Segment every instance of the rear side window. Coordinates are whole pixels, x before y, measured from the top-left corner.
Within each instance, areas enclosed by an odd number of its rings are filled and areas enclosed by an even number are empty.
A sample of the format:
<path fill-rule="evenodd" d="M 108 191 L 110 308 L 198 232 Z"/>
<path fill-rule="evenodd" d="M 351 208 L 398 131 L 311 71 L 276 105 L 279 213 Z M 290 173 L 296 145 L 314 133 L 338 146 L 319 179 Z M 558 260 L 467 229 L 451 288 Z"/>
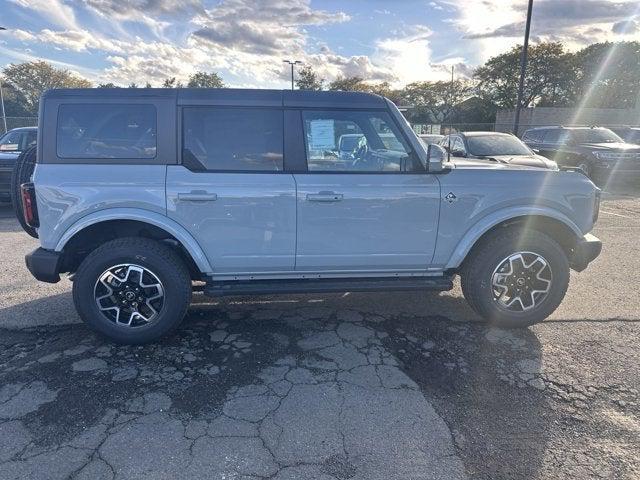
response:
<path fill-rule="evenodd" d="M 552 130 L 547 130 L 544 136 L 544 143 L 551 144 L 562 144 L 566 143 L 566 140 L 568 136 L 568 131 L 561 129 L 554 129 Z"/>
<path fill-rule="evenodd" d="M 283 111 L 279 109 L 218 107 L 188 107 L 183 109 L 183 160 L 186 164 L 196 162 L 207 170 L 220 171 L 283 171 Z"/>
<path fill-rule="evenodd" d="M 544 130 L 530 130 L 525 132 L 522 138 L 523 141 L 528 142 L 539 142 L 541 141 L 544 134 Z"/>
<path fill-rule="evenodd" d="M 62 104 L 58 112 L 56 149 L 58 157 L 63 158 L 129 159 L 151 159 L 156 157 L 156 131 L 157 115 L 154 105 L 136 104 Z"/>

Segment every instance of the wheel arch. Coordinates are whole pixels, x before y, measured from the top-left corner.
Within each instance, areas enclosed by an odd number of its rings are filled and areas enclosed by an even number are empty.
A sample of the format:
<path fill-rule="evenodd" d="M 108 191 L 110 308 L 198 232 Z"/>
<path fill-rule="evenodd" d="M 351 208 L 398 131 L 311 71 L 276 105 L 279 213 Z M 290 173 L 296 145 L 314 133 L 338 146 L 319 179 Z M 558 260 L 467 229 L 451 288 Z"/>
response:
<path fill-rule="evenodd" d="M 79 260 L 100 244 L 112 239 L 126 237 L 141 237 L 164 241 L 173 245 L 185 260 L 193 276 L 212 271 L 210 264 L 199 244 L 182 226 L 162 215 L 147 211 L 140 212 L 133 209 L 114 209 L 106 211 L 102 211 L 83 217 L 68 228 L 56 244 L 55 251 L 65 253 L 67 269 L 76 267 Z"/>
<path fill-rule="evenodd" d="M 560 244 L 568 258 L 570 259 L 577 242 L 582 235 L 581 231 L 572 221 L 560 214 L 551 215 L 546 212 L 537 212 L 533 213 L 522 213 L 513 215 L 506 218 L 500 218 L 484 222 L 471 228 L 459 242 L 445 269 L 457 269 L 462 266 L 465 260 L 484 240 L 497 231 L 507 228 L 526 230 L 536 230 L 548 235 Z"/>

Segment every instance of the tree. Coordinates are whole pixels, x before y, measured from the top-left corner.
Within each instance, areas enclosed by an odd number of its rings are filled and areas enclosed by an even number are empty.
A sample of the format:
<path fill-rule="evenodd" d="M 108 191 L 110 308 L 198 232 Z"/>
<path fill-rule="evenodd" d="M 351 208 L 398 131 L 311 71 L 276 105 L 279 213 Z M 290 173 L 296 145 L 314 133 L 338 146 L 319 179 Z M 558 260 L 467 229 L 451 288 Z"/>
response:
<path fill-rule="evenodd" d="M 455 113 L 457 106 L 470 96 L 472 89 L 468 81 L 459 79 L 452 82 L 448 81 L 430 81 L 416 82 L 409 84 L 401 91 L 402 101 L 412 107 L 407 115 L 409 120 L 416 123 L 443 123 L 450 120 Z"/>
<path fill-rule="evenodd" d="M 575 98 L 579 99 L 583 106 L 607 108 L 634 108 L 640 95 L 640 42 L 601 43 L 593 44 L 575 53 L 575 63 L 577 68 Z"/>
<path fill-rule="evenodd" d="M 353 77 L 338 77 L 337 79 L 330 83 L 328 89 L 334 91 L 354 91 L 372 93 L 386 97 L 397 103 L 400 97 L 399 91 L 393 90 L 388 82 L 371 83 L 366 81 L 360 77 L 355 76 Z"/>
<path fill-rule="evenodd" d="M 194 88 L 224 88 L 225 85 L 221 77 L 215 72 L 208 73 L 199 71 L 191 75 L 188 80 L 187 87 Z"/>
<path fill-rule="evenodd" d="M 120 88 L 111 82 L 108 83 L 104 83 L 98 84 L 97 88 Z"/>
<path fill-rule="evenodd" d="M 365 82 L 363 78 L 355 76 L 353 77 L 344 77 L 340 76 L 329 84 L 328 89 L 334 91 L 368 91 L 368 86 Z"/>
<path fill-rule="evenodd" d="M 299 90 L 309 90 L 318 91 L 323 89 L 324 85 L 324 80 L 314 71 L 312 67 L 307 65 L 305 66 L 299 71 L 297 79 L 295 83 Z"/>
<path fill-rule="evenodd" d="M 21 97 L 24 102 L 24 108 L 31 115 L 37 115 L 39 100 L 41 95 L 47 90 L 53 88 L 87 88 L 92 86 L 91 82 L 75 75 L 68 70 L 55 68 L 49 63 L 42 61 L 33 61 L 20 64 L 11 64 L 3 70 L 5 81 L 11 85 Z"/>
<path fill-rule="evenodd" d="M 565 106 L 574 102 L 576 71 L 574 58 L 571 54 L 564 51 L 562 44 L 554 42 L 548 42 L 529 47 L 528 55 L 529 59 L 526 72 L 523 100 L 523 106 L 543 105 L 548 106 Z M 504 108 L 514 108 L 517 100 L 517 91 L 519 80 L 521 46 L 515 46 L 506 53 L 490 58 L 485 64 L 475 70 L 474 77 L 478 82 L 478 90 L 481 95 L 489 99 L 499 107 Z"/>
<path fill-rule="evenodd" d="M 7 117 L 24 117 L 33 116 L 32 112 L 28 111 L 25 106 L 26 102 L 23 95 L 11 84 L 7 83 L 6 81 L 2 81 L 2 85 L 5 108 L 5 113 Z"/>
<path fill-rule="evenodd" d="M 129 88 L 138 88 L 138 85 L 134 82 L 133 82 L 129 84 L 128 87 Z"/>
<path fill-rule="evenodd" d="M 170 77 L 172 78 L 167 78 L 163 81 L 162 86 L 162 88 L 182 88 L 183 86 L 184 85 L 180 82 L 176 82 L 176 77 Z"/>

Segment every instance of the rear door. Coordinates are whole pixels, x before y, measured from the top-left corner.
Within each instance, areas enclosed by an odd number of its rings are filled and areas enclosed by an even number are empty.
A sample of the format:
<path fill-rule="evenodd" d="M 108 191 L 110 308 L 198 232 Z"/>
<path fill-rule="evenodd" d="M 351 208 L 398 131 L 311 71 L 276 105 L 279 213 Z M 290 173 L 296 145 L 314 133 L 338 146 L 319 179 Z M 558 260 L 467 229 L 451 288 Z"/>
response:
<path fill-rule="evenodd" d="M 305 164 L 306 172 L 296 173 L 298 223 L 296 271 L 327 271 L 350 274 L 378 272 L 377 274 L 425 271 L 432 260 L 436 237 L 440 198 L 439 182 L 435 175 L 427 174 L 398 127 L 386 111 L 336 110 L 304 110 L 300 113 L 303 126 Z M 345 135 L 360 136 L 357 145 L 347 154 L 339 151 L 340 140 Z"/>
<path fill-rule="evenodd" d="M 281 106 L 250 107 L 210 106 L 183 106 L 181 113 L 181 147 L 182 165 L 169 166 L 167 172 L 167 214 L 188 229 L 204 250 L 215 273 L 249 273 L 289 271 L 294 270 L 296 233 L 296 190 L 293 175 L 284 172 L 283 159 L 283 111 Z"/>

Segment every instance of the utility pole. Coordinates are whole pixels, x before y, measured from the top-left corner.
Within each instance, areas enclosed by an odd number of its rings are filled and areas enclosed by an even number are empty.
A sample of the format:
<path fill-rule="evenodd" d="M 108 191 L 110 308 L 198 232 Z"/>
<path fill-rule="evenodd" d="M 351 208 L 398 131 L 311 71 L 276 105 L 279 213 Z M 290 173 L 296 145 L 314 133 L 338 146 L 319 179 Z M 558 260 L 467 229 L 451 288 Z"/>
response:
<path fill-rule="evenodd" d="M 532 12 L 533 0 L 529 0 L 528 3 L 525 33 L 524 42 L 521 55 L 520 76 L 518 89 L 513 132 L 514 135 L 518 136 L 518 133 L 520 121 L 520 116 L 522 105 L 522 101 L 526 71 L 530 30 Z"/>
<path fill-rule="evenodd" d="M 2 84 L 3 82 L 1 77 L 0 79 L 0 98 L 1 110 L 3 121 L 4 130 L 3 134 L 7 132 L 7 126 L 5 110 L 4 97 L 3 93 Z M 0 31 L 2 30 L 6 30 L 6 28 L 4 27 L 0 27 Z"/>
<path fill-rule="evenodd" d="M 297 65 L 304 63 L 298 60 L 292 61 L 294 60 L 283 60 L 284 63 L 288 63 L 290 65 L 291 69 L 291 90 L 294 90 L 294 66 Z"/>

